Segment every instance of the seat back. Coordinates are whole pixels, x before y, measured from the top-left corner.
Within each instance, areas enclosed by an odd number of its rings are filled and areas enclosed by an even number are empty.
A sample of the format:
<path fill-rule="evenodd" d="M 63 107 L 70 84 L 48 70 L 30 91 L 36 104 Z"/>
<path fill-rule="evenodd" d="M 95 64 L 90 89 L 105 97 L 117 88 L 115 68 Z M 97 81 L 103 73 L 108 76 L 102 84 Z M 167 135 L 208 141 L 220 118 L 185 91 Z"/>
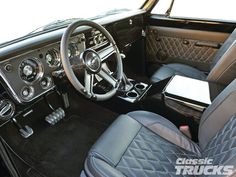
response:
<path fill-rule="evenodd" d="M 229 120 L 233 117 L 235 117 L 236 111 L 236 79 L 234 79 L 214 100 L 210 106 L 205 110 L 202 116 L 200 121 L 198 139 L 199 137 L 199 144 L 201 148 L 201 149 L 205 149 L 208 144 L 214 138 L 218 132 L 222 130 Z"/>
<path fill-rule="evenodd" d="M 208 82 L 209 81 L 215 82 L 227 85 L 228 84 L 236 77 L 236 34 L 236 28 L 224 43 L 218 51 L 215 56 L 213 60 L 213 62 L 211 66 L 211 70 L 207 78 Z"/>

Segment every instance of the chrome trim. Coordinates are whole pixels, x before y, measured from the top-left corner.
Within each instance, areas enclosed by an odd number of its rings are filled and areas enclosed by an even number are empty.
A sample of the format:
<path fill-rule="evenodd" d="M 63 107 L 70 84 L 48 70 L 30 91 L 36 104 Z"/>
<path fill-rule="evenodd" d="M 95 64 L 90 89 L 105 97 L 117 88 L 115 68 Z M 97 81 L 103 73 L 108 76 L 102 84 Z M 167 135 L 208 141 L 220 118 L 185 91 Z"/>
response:
<path fill-rule="evenodd" d="M 206 107 L 202 106 L 192 103 L 187 102 L 179 99 L 173 98 L 169 96 L 166 96 L 164 93 L 164 97 L 172 100 L 175 101 L 179 102 L 187 106 L 188 107 L 195 109 L 195 110 L 203 112 Z"/>
<path fill-rule="evenodd" d="M 115 53 L 115 48 L 114 50 L 115 47 L 111 45 L 107 46 L 107 47 L 102 49 L 96 52 L 99 54 L 99 55 L 102 61 L 102 62 L 108 58 L 110 56 Z"/>
<path fill-rule="evenodd" d="M 43 87 L 41 88 L 45 90 L 50 88 L 53 84 L 52 78 L 50 77 L 43 77 L 40 82 L 40 86 Z M 47 85 L 45 86 L 42 85 L 42 80 L 45 79 L 47 80 Z"/>
<path fill-rule="evenodd" d="M 4 99 L 0 101 L 1 105 L 2 104 L 5 102 L 8 106 L 2 107 L 2 110 L 0 110 L 0 119 L 3 120 L 7 120 L 11 118 L 14 114 L 15 112 L 15 106 L 13 102 L 8 99 Z M 5 115 L 4 114 L 4 113 L 9 111 L 10 109 L 10 113 L 9 113 Z"/>
<path fill-rule="evenodd" d="M 18 74 L 21 80 L 28 85 L 32 85 L 40 80 L 41 80 L 41 79 L 44 74 L 44 67 L 42 63 L 42 61 L 41 61 L 37 58 L 33 57 L 31 58 L 27 58 L 22 60 L 19 65 L 18 68 Z M 20 70 L 20 66 L 24 61 L 28 61 L 26 60 L 34 60 L 37 64 L 39 68 L 39 72 L 37 74 L 35 78 L 32 82 L 29 82 L 23 79 L 22 78 L 20 72 L 21 72 Z"/>
<path fill-rule="evenodd" d="M 21 54 L 11 57 L 5 60 L 0 61 L 0 65 L 3 65 L 3 68 L 3 69 L 0 69 L 0 76 L 3 80 L 6 85 L 4 87 L 10 94 L 15 100 L 16 102 L 21 104 L 30 102 L 55 88 L 55 86 L 52 82 L 52 87 L 51 85 L 48 89 L 44 90 L 28 100 L 22 99 L 19 93 L 17 93 L 11 85 L 6 76 L 5 75 L 3 70 L 4 68 L 4 64 L 6 64 L 11 61 L 14 60 L 19 59 L 19 57 L 27 57 L 26 55 L 29 55 L 32 53 L 36 53 L 39 51 L 45 51 L 46 54 L 47 50 L 48 47 L 48 51 L 51 46 L 51 49 L 55 48 L 54 44 L 55 46 L 56 44 L 59 50 L 59 47 L 60 41 L 58 42 L 51 43 L 47 45 L 36 49 L 30 50 Z M 83 32 L 81 32 L 81 33 L 71 38 L 70 41 L 76 40 L 78 43 L 78 45 L 82 45 L 79 41 L 81 39 L 79 38 L 84 38 L 85 36 Z M 44 70 L 44 67 L 43 63 L 48 64 L 44 61 L 42 62 L 41 60 L 45 59 L 45 57 L 44 57 L 41 59 L 39 59 L 35 57 L 32 57 L 28 56 L 29 59 L 30 58 L 35 58 L 41 62 Z M 85 42 L 83 42 L 83 47 L 84 49 L 85 47 Z M 32 85 L 33 84 L 27 83 L 28 86 Z M 22 58 L 20 64 L 23 61 L 25 60 L 23 59 Z M 19 75 L 19 71 L 15 73 Z M 24 83 L 25 83 L 23 80 L 21 81 Z M 17 68 L 20 66 L 16 66 Z M 43 74 L 41 77 L 42 78 Z"/>
<path fill-rule="evenodd" d="M 49 49 L 46 53 L 44 58 L 47 64 L 50 68 L 58 68 L 61 64 L 61 60 L 59 52 L 56 48 L 51 48 L 53 49 Z M 47 55 L 50 55 L 58 62 L 57 65 L 52 65 L 49 63 L 48 62 L 46 58 Z"/>
<path fill-rule="evenodd" d="M 32 98 L 33 98 L 35 91 L 33 87 L 31 86 L 24 86 L 20 91 L 20 95 L 22 99 L 27 100 L 28 100 Z M 29 89 L 29 94 L 26 96 L 23 95 L 24 88 L 25 89 Z"/>
<path fill-rule="evenodd" d="M 134 86 L 137 90 L 144 91 L 147 87 L 149 85 L 142 83 L 136 83 L 138 84 L 134 84 L 136 85 Z M 140 88 L 141 85 L 142 88 Z"/>
<path fill-rule="evenodd" d="M 54 85 L 47 90 L 44 91 L 32 98 L 33 99 L 25 100 L 20 98 L 10 84 L 6 78 L 3 72 L 2 71 L 1 69 L 0 71 L 0 76 L 4 81 L 6 84 L 7 88 L 6 88 L 11 94 L 16 101 L 21 104 L 23 103 L 27 103 L 37 98 L 50 91 L 54 89 L 55 87 L 55 85 Z"/>
<path fill-rule="evenodd" d="M 7 86 L 7 90 L 9 90 L 13 97 L 14 99 L 15 97 L 15 99 L 18 103 L 22 103 L 18 96 L 8 81 L 5 76 L 1 69 L 0 70 L 0 75 L 2 79 L 3 79 Z"/>

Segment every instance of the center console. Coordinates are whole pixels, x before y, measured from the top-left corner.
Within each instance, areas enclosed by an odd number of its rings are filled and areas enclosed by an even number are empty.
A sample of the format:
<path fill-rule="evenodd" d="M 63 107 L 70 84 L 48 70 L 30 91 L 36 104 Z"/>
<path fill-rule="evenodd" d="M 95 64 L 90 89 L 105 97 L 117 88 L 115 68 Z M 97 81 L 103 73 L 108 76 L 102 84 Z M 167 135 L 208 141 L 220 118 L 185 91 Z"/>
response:
<path fill-rule="evenodd" d="M 128 89 L 119 89 L 118 93 L 118 97 L 121 99 L 131 103 L 134 103 L 140 101 L 146 95 L 148 91 L 151 86 L 145 83 L 133 80 L 134 79 L 128 79 L 128 83 L 129 83 Z"/>
<path fill-rule="evenodd" d="M 194 118 L 195 120 L 199 120 L 203 112 L 211 103 L 214 99 L 224 88 L 224 86 L 217 84 L 195 79 L 182 76 L 176 75 L 172 77 L 153 84 L 150 84 L 131 79 L 127 79 L 125 76 L 125 81 L 123 81 L 123 86 L 119 90 L 117 97 L 121 100 L 123 100 L 124 105 L 129 105 L 129 107 L 137 105 L 141 105 L 145 109 L 155 112 L 159 113 L 163 109 L 168 110 L 170 109 L 176 113 L 182 115 L 187 118 L 188 117 Z M 158 106 L 159 106 L 159 110 L 156 110 Z"/>
<path fill-rule="evenodd" d="M 198 122 L 201 116 L 204 111 L 212 102 L 215 98 L 225 87 L 225 86 L 219 84 L 195 79 L 178 75 L 166 79 L 157 83 L 153 84 L 151 88 L 148 93 L 147 101 L 149 106 L 153 112 L 155 107 L 149 104 L 155 105 L 162 104 L 164 109 L 172 112 L 187 118 L 192 118 Z"/>
<path fill-rule="evenodd" d="M 163 91 L 164 98 L 166 98 L 180 103 L 193 109 L 195 109 L 199 111 L 202 111 L 211 104 L 210 87 L 208 82 L 182 76 L 177 75 L 173 77 L 172 77 L 167 85 Z"/>

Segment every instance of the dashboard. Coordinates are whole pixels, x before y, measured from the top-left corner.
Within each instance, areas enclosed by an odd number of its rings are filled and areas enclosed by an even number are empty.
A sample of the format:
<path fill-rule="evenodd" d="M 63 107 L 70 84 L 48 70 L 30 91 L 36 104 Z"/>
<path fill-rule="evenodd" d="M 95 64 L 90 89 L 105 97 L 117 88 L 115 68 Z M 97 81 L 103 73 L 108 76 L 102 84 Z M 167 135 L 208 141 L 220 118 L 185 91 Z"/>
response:
<path fill-rule="evenodd" d="M 63 71 L 62 67 L 60 53 L 60 42 L 56 42 L 48 45 L 11 58 L 0 62 L 0 75 L 4 81 L 9 91 L 12 95 L 15 100 L 19 103 L 26 103 L 31 101 L 37 98 L 47 92 L 51 90 L 55 87 L 53 80 L 53 73 Z M 86 48 L 100 49 L 108 44 L 106 37 L 98 31 L 94 29 L 88 31 L 90 32 L 77 34 L 76 36 L 71 37 L 69 44 L 68 52 L 68 56 L 71 61 L 75 58 L 79 56 Z"/>
<path fill-rule="evenodd" d="M 65 29 L 59 29 L 57 30 L 29 37 L 19 41 L 15 41 L 8 45 L 0 47 L 0 117 L 0 126 L 9 121 L 13 117 L 20 115 L 28 110 L 38 101 L 35 101 L 48 93 L 57 89 L 57 85 L 60 80 L 65 84 L 63 77 L 55 76 L 61 73 L 64 75 L 64 71 L 61 63 L 60 50 L 60 41 Z M 113 16 L 109 16 L 95 21 L 103 26 L 108 30 L 115 40 L 119 48 L 119 50 L 125 54 L 129 49 L 132 43 L 142 38 L 143 20 L 143 15 L 146 11 L 140 10 L 141 11 L 129 12 Z M 81 27 L 74 32 L 69 42 L 68 57 L 72 65 L 74 60 L 86 49 L 91 48 L 97 51 L 101 56 L 106 57 L 112 55 L 107 39 L 98 31 L 94 29 L 85 27 Z"/>

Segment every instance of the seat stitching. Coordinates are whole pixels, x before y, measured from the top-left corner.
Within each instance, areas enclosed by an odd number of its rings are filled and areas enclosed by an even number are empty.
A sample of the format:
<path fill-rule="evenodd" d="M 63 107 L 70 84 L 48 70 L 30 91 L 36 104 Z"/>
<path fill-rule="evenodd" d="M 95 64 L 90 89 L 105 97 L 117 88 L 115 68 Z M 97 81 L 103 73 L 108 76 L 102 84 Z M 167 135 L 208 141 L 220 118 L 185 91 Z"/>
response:
<path fill-rule="evenodd" d="M 132 143 L 133 142 L 135 138 L 138 134 L 140 131 L 142 127 L 142 125 L 139 129 L 139 131 L 137 131 L 137 132 L 133 139 L 129 144 L 124 152 L 116 165 L 114 165 L 116 168 L 117 166 L 121 160 L 123 156 Z M 131 118 L 137 122 L 137 121 L 128 115 L 127 116 Z M 138 123 L 140 124 L 139 121 Z"/>

